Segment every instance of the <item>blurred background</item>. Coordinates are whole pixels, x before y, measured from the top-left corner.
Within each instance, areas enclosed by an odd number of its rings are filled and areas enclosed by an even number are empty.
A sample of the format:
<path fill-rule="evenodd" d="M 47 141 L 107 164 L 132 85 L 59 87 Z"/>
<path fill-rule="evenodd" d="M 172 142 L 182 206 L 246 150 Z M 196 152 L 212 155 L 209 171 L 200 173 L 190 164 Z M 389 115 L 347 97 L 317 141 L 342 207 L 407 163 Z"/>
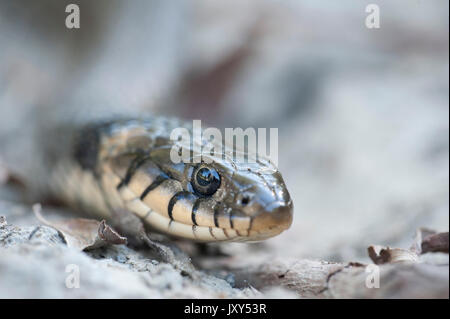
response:
<path fill-rule="evenodd" d="M 222 248 L 234 256 L 235 265 L 268 260 L 273 257 L 318 258 L 333 261 L 368 261 L 366 248 L 373 243 L 408 248 L 417 227 L 424 226 L 440 231 L 449 231 L 449 48 L 448 1 L 397 0 L 393 1 L 277 1 L 273 0 L 183 1 L 13 1 L 1 0 L 0 5 L 0 164 L 0 184 L 29 157 L 31 126 L 37 113 L 47 112 L 49 107 L 63 109 L 88 104 L 94 109 L 100 104 L 120 109 L 145 111 L 191 119 L 201 119 L 205 125 L 220 127 L 275 127 L 279 129 L 279 166 L 293 198 L 295 210 L 292 228 L 278 237 L 258 245 L 226 244 Z M 81 29 L 67 29 L 65 6 L 74 2 L 80 6 Z M 380 9 L 380 29 L 366 28 L 366 5 L 376 2 Z M 17 196 L 1 189 L 0 197 L 3 202 L 19 200 Z"/>

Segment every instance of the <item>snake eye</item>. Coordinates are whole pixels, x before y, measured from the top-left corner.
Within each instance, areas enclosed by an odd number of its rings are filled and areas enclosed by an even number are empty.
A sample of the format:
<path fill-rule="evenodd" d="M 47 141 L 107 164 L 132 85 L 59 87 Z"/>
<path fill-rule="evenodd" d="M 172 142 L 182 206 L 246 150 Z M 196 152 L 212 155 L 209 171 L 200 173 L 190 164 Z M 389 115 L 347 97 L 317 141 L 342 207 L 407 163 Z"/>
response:
<path fill-rule="evenodd" d="M 195 191 L 202 195 L 209 196 L 215 193 L 220 186 L 221 181 L 219 173 L 215 169 L 206 167 L 201 167 L 196 170 L 193 176 L 194 176 L 193 186 Z"/>

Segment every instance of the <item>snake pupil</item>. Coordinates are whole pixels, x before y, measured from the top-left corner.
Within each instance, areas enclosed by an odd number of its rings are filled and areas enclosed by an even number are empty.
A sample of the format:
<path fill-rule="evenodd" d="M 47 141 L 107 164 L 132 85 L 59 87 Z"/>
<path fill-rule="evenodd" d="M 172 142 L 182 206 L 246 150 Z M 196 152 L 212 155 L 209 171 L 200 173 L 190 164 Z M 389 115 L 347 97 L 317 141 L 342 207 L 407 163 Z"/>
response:
<path fill-rule="evenodd" d="M 195 180 L 194 187 L 197 192 L 203 195 L 210 195 L 214 194 L 217 189 L 219 188 L 220 184 L 220 176 L 216 170 L 205 167 L 201 167 L 195 175 Z"/>
<path fill-rule="evenodd" d="M 198 182 L 203 186 L 205 186 L 209 184 L 211 180 L 212 176 L 211 171 L 207 168 L 204 168 L 200 169 L 197 176 L 198 176 Z"/>

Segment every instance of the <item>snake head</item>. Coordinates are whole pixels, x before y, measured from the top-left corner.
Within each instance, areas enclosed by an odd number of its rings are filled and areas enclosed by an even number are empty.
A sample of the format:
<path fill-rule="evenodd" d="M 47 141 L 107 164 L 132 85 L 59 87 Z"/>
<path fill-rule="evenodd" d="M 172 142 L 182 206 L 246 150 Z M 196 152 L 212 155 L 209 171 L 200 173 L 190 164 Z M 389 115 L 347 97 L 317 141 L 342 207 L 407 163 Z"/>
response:
<path fill-rule="evenodd" d="M 254 163 L 237 162 L 233 161 L 214 161 L 209 164 L 201 164 L 194 170 L 191 179 L 195 192 L 197 182 L 201 182 L 204 175 L 211 175 L 217 188 L 214 194 L 210 195 L 216 203 L 214 211 L 215 219 L 215 226 L 234 229 L 242 241 L 258 241 L 275 236 L 290 227 L 293 217 L 293 204 L 286 186 L 281 174 L 268 160 L 261 159 Z M 219 187 L 216 179 L 221 179 Z"/>
<path fill-rule="evenodd" d="M 263 240 L 277 235 L 290 227 L 293 217 L 293 205 L 290 196 L 280 172 L 270 161 L 264 158 L 259 158 L 255 161 L 239 161 L 225 157 L 216 157 L 202 154 L 201 158 L 193 156 L 186 162 L 175 163 L 167 160 L 170 150 L 166 148 L 161 148 L 150 153 L 151 163 L 155 164 L 171 181 L 172 188 L 168 197 L 168 216 L 172 219 L 170 231 L 180 223 L 193 227 L 194 235 L 196 239 L 207 241 L 244 241 L 249 242 Z M 166 206 L 161 209 L 163 214 Z M 151 177 L 152 181 L 157 177 Z"/>

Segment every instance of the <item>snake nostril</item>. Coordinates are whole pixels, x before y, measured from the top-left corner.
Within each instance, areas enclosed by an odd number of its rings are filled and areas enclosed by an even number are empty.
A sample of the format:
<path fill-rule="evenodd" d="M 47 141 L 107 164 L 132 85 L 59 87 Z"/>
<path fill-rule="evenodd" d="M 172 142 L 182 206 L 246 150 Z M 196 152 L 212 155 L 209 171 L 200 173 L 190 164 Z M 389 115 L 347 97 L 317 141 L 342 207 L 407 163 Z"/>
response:
<path fill-rule="evenodd" d="M 237 195 L 236 201 L 236 205 L 241 206 L 246 206 L 250 204 L 252 200 L 252 194 L 250 194 L 245 192 Z"/>

